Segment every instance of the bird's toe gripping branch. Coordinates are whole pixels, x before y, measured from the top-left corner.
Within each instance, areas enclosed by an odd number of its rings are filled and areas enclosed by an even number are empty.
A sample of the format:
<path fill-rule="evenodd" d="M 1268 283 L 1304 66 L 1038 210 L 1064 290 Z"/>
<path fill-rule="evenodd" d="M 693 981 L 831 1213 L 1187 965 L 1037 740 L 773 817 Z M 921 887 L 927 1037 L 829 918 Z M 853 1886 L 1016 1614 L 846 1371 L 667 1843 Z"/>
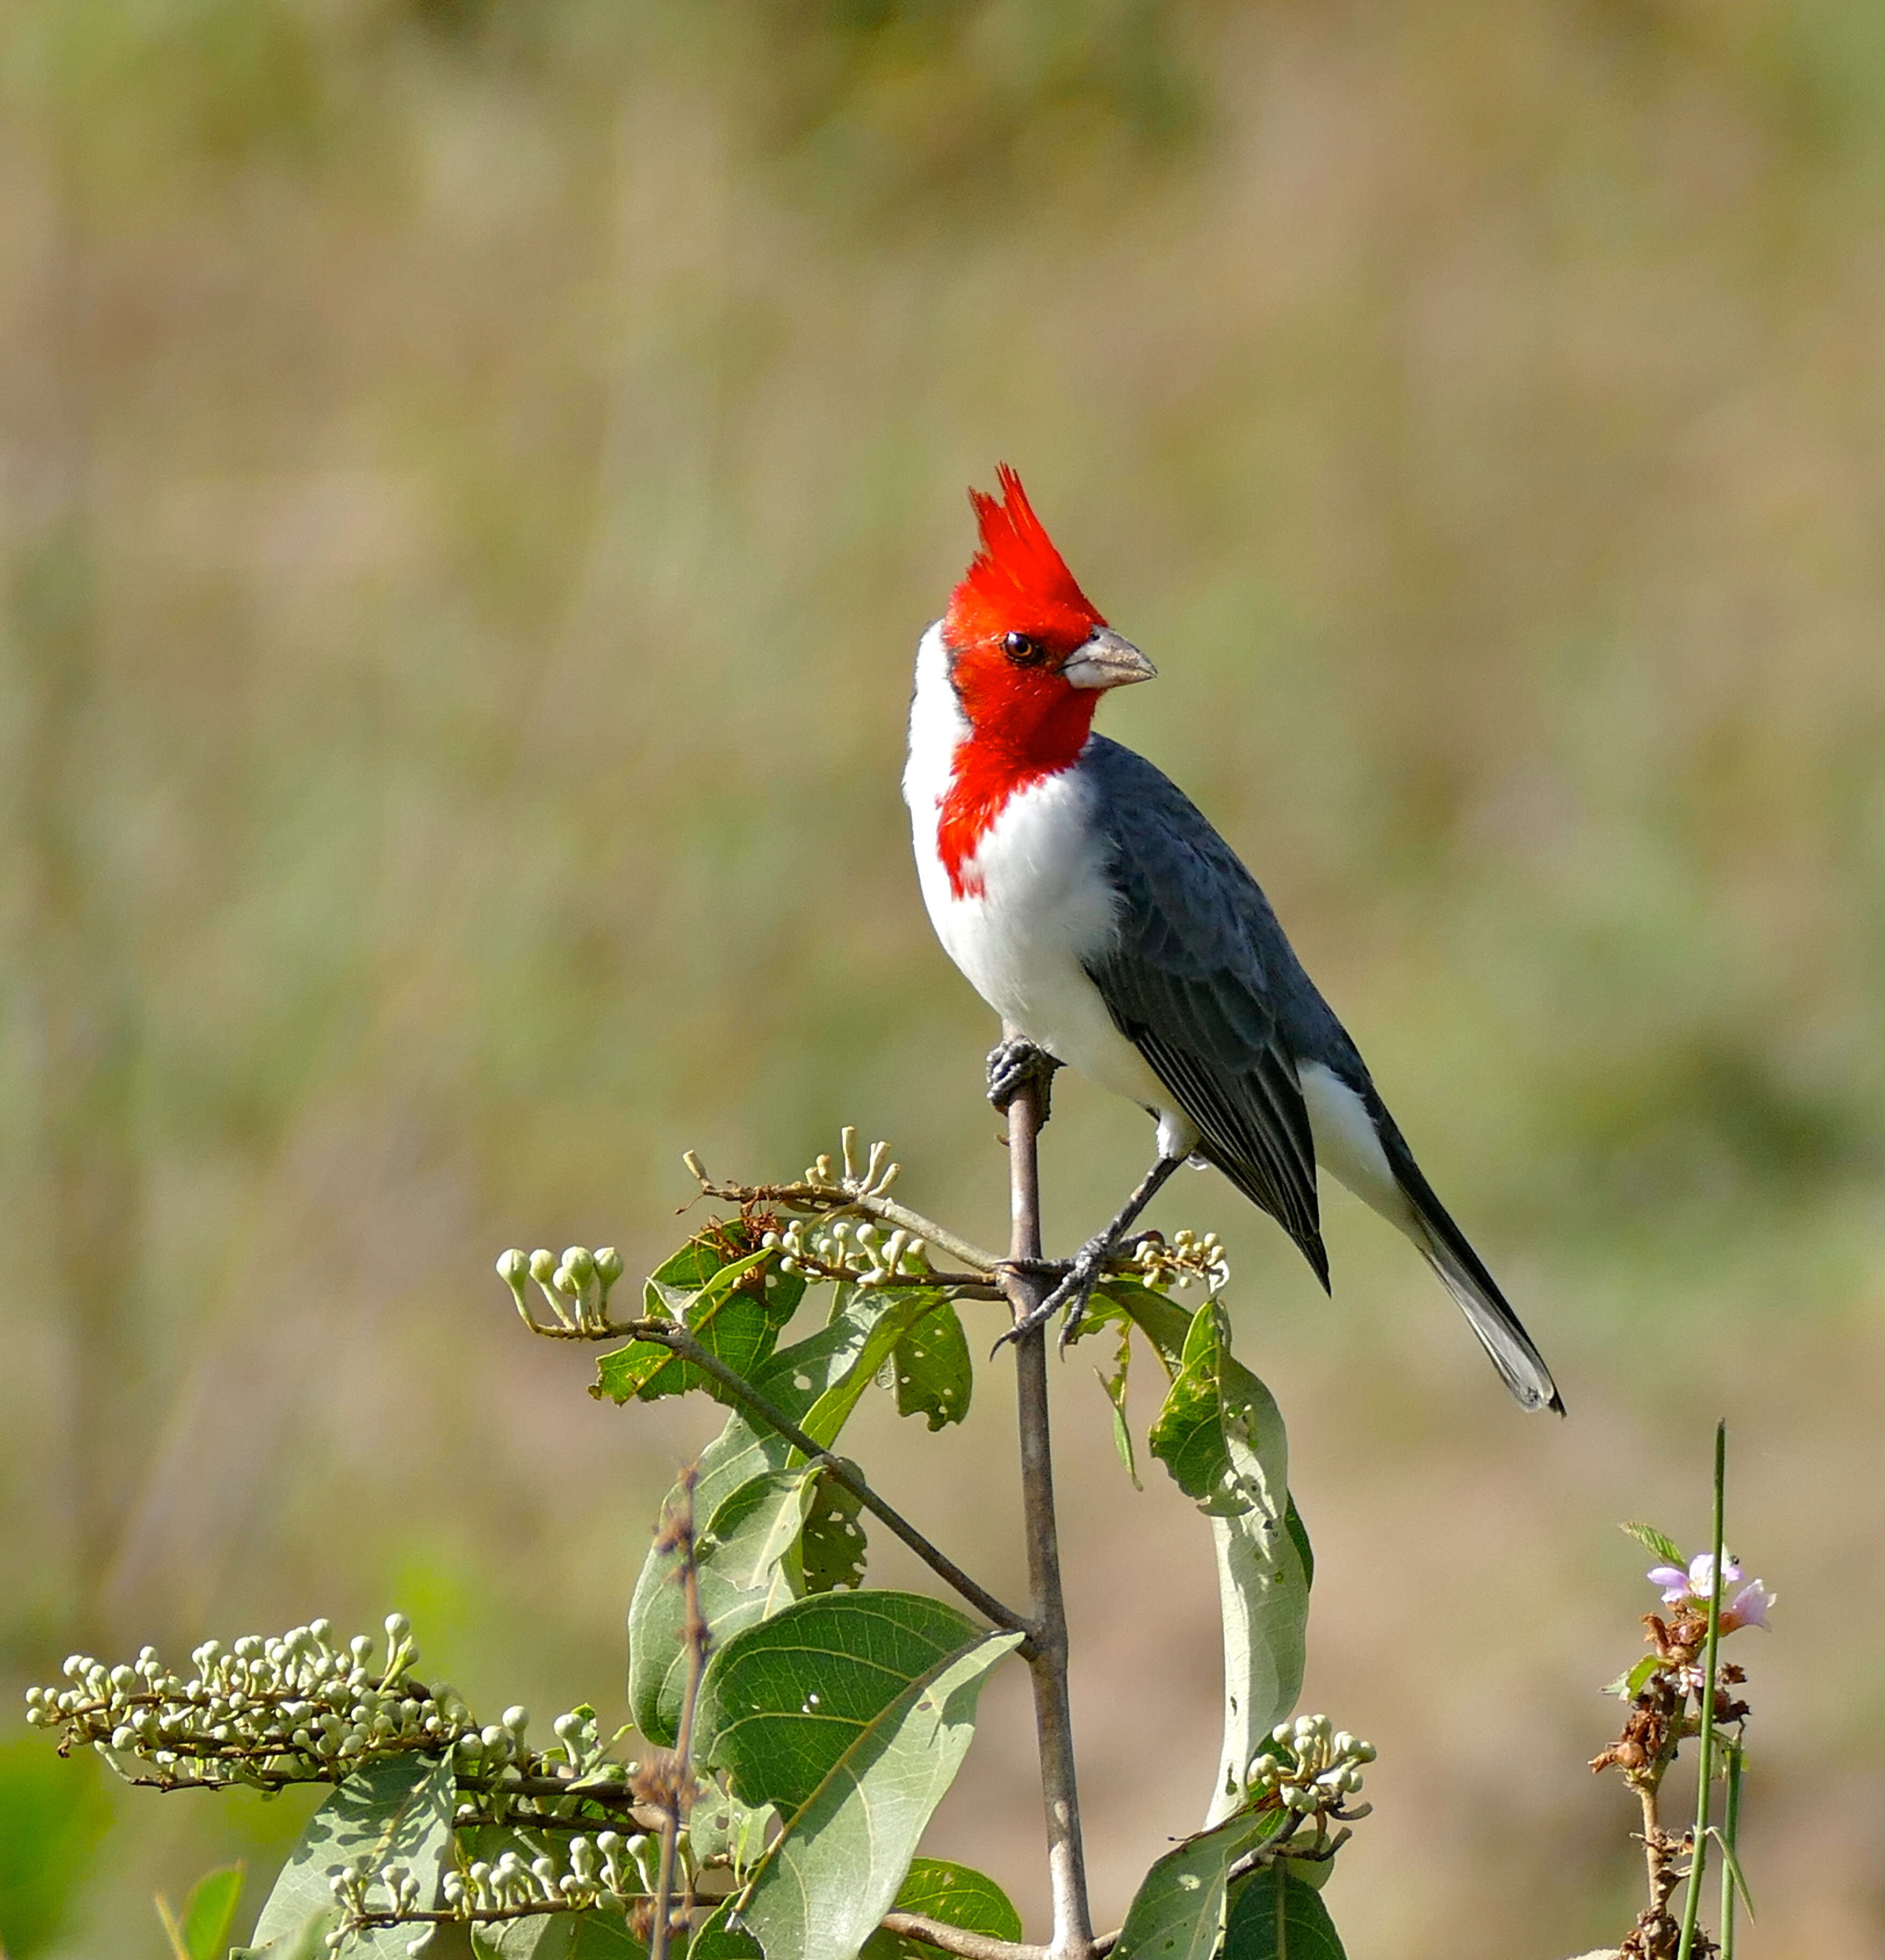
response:
<path fill-rule="evenodd" d="M 1078 1335 L 1092 1293 L 1114 1258 L 1118 1244 L 1117 1233 L 1111 1228 L 1086 1242 L 1069 1263 L 1063 1276 L 1035 1308 L 1017 1321 L 996 1345 L 1017 1339 L 1043 1325 L 1064 1308 L 1067 1313 L 1058 1344 L 1063 1352 Z"/>
<path fill-rule="evenodd" d="M 1049 1119 L 1052 1078 L 1061 1064 L 1056 1058 L 1026 1039 L 1017 1037 L 1003 1040 L 990 1052 L 987 1059 L 987 1100 L 1004 1115 L 1023 1090 L 1033 1089 L 1037 1110 L 1036 1128 L 1044 1125 Z"/>
<path fill-rule="evenodd" d="M 1083 1244 L 1053 1290 L 1003 1335 L 997 1347 L 1034 1331 L 1065 1307 L 1067 1315 L 1059 1343 L 1062 1351 L 1077 1337 L 1090 1296 L 1110 1265 L 1115 1262 L 1133 1225 L 1157 1192 L 1184 1160 L 1181 1157 L 1159 1157 L 1109 1226 Z"/>

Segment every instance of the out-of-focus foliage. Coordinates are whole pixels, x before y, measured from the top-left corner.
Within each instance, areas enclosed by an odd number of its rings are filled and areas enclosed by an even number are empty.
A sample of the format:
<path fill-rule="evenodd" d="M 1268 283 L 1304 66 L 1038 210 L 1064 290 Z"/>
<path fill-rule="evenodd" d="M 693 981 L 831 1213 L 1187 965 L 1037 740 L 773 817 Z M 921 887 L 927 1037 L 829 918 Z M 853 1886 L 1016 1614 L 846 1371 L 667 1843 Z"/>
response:
<path fill-rule="evenodd" d="M 102 1772 L 95 1761 L 64 1764 L 37 1738 L 12 1740 L 0 1748 L 0 1949 L 18 1960 L 28 1960 L 52 1947 L 66 1918 L 68 1903 L 87 1880 L 97 1844 L 109 1824 L 110 1812 L 99 1785 Z"/>
<path fill-rule="evenodd" d="M 1655 1503 L 1724 1408 L 1747 1441 L 1749 1530 L 1796 1548 L 1790 1598 L 1880 1525 L 1879 1178 L 1885 1167 L 1885 29 L 1867 0 L 1384 0 L 1354 8 L 756 0 L 20 0 L 0 28 L 0 1221 L 15 1250 L 0 1392 L 0 1656 L 17 1682 L 115 1632 L 188 1644 L 210 1626 L 367 1610 L 393 1595 L 466 1644 L 466 1687 L 501 1673 L 548 1704 L 601 1676 L 641 1548 L 621 1542 L 700 1437 L 680 1417 L 570 1418 L 540 1365 L 466 1304 L 484 1285 L 478 1248 L 565 1222 L 645 1271 L 688 1187 L 672 1157 L 793 1161 L 841 1112 L 903 1138 L 939 1185 L 930 1209 L 993 1211 L 1000 1185 L 977 1061 L 986 1020 L 932 945 L 913 896 L 895 788 L 908 651 L 968 545 L 961 487 L 1013 460 L 1095 600 L 1159 661 L 1106 724 L 1178 775 L 1248 858 L 1567 1385 L 1562 1433 L 1517 1423 L 1425 1275 L 1365 1221 L 1331 1218 L 1338 1297 L 1325 1311 L 1262 1223 L 1213 1188 L 1209 1218 L 1272 1303 L 1239 1346 L 1292 1408 L 1300 1488 L 1318 1524 L 1320 1666 L 1381 1697 L 1357 1722 L 1400 1764 L 1453 1764 L 1375 1844 L 1397 1952 L 1509 1952 L 1549 1901 L 1593 1893 L 1574 1828 L 1597 1736 L 1570 1684 L 1589 1629 L 1551 1622 L 1562 1668 L 1488 1642 L 1458 1701 L 1384 1662 L 1375 1583 L 1419 1534 L 1397 1613 L 1446 1630 L 1617 1556 L 1590 1522 Z M 1844 1608 L 1763 1711 L 1763 1936 L 1779 1953 L 1885 1952 L 1870 1871 L 1881 1822 L 1868 1758 L 1879 1580 L 1841 1564 Z M 1210 1602 L 1174 1583 L 1171 1644 L 1147 1656 L 1107 1634 L 1087 1649 L 1092 1707 L 1113 1669 L 1157 1663 L 1170 1702 L 1141 1734 L 1120 1733 L 1093 1812 L 1102 1911 L 1109 1873 L 1196 1821 L 1168 1738 L 1210 1732 Z M 148 1936 L 152 1886 L 292 1838 L 284 1806 L 168 1825 L 174 1840 L 113 1841 L 72 1950 L 116 1954 Z M 1085 1230 L 1138 1165 L 1131 1112 L 1063 1090 L 1047 1134 L 1050 1230 Z M 1101 1405 L 1078 1402 L 1094 1542 L 1185 1529 L 1114 1469 Z M 932 1500 L 982 1520 L 997 1398 Z M 958 1793 L 1022 1897 L 1002 1763 Z M 1496 1796 L 1470 1774 L 1491 1726 L 1527 1760 L 1563 1766 Z M 1535 1868 L 1480 1862 L 1478 1824 L 1529 1806 Z M 1851 1888 L 1769 1919 L 1792 1857 Z"/>

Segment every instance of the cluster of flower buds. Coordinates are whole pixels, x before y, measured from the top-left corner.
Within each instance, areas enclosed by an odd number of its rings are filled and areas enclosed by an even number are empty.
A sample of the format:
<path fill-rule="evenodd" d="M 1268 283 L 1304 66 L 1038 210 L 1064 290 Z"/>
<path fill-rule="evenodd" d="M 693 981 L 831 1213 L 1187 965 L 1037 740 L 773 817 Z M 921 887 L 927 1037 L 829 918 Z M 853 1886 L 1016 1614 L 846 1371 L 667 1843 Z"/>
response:
<path fill-rule="evenodd" d="M 520 1783 L 533 1761 L 527 1742 L 529 1712 L 520 1705 L 506 1708 L 499 1723 L 467 1729 L 456 1742 L 453 1758 L 454 1770 L 461 1776 L 481 1777 L 501 1787 Z"/>
<path fill-rule="evenodd" d="M 521 1319 L 534 1331 L 543 1331 L 530 1308 L 526 1283 L 533 1281 L 551 1310 L 555 1330 L 586 1334 L 607 1329 L 609 1293 L 625 1269 L 621 1254 L 612 1246 L 595 1249 L 572 1246 L 559 1256 L 545 1248 L 526 1255 L 517 1247 L 506 1250 L 496 1262 L 497 1271 L 513 1293 Z"/>
<path fill-rule="evenodd" d="M 390 1920 L 409 1920 L 431 1907 L 421 1879 L 405 1867 L 394 1865 L 378 1870 L 364 1864 L 342 1869 L 329 1877 L 330 1888 L 343 1917 L 324 1937 L 327 1951 L 337 1953 L 353 1939 L 362 1923 L 370 1918 L 380 1923 Z M 418 1956 L 431 1943 L 435 1928 L 426 1923 L 405 1946 L 408 1955 Z M 381 1900 L 374 1897 L 376 1881 L 384 1896 Z"/>
<path fill-rule="evenodd" d="M 376 1642 L 368 1635 L 337 1641 L 330 1622 L 321 1619 L 275 1639 L 246 1635 L 227 1650 L 211 1640 L 192 1654 L 195 1673 L 186 1680 L 165 1666 L 154 1648 L 145 1647 L 133 1662 L 110 1667 L 89 1656 L 75 1655 L 65 1662 L 68 1689 L 29 1688 L 26 1719 L 34 1726 L 63 1727 L 65 1747 L 89 1743 L 110 1759 L 132 1758 L 143 1778 L 165 1786 L 338 1780 L 369 1757 L 422 1748 L 441 1750 L 456 1743 L 470 1723 L 469 1711 L 448 1688 L 434 1691 L 409 1678 L 417 1652 L 405 1616 L 395 1613 L 385 1621 L 389 1651 L 384 1666 L 375 1664 Z"/>
<path fill-rule="evenodd" d="M 482 1725 L 450 1687 L 427 1687 L 410 1673 L 418 1654 L 407 1618 L 396 1612 L 385 1621 L 388 1653 L 382 1665 L 370 1636 L 340 1640 L 325 1619 L 271 1639 L 246 1635 L 227 1649 L 211 1640 L 193 1652 L 194 1674 L 186 1678 L 165 1666 L 154 1648 L 145 1647 L 134 1662 L 114 1666 L 77 1654 L 65 1666 L 70 1687 L 27 1690 L 27 1720 L 33 1726 L 64 1729 L 63 1748 L 89 1744 L 127 1777 L 164 1788 L 246 1784 L 272 1790 L 292 1783 L 339 1783 L 368 1761 L 414 1752 L 450 1758 L 459 1780 L 460 1824 L 548 1812 L 569 1814 L 584 1802 L 625 1809 L 629 1767 L 608 1760 L 595 1711 L 584 1705 L 556 1718 L 557 1745 L 539 1755 L 528 1745 L 529 1712 L 513 1706 L 497 1724 Z"/>
<path fill-rule="evenodd" d="M 506 1851 L 494 1860 L 478 1860 L 445 1874 L 440 1894 L 447 1909 L 467 1920 L 536 1908 L 549 1911 L 586 1909 L 599 1904 L 621 1903 L 647 1895 L 655 1889 L 656 1841 L 650 1836 L 602 1831 L 593 1838 L 577 1834 L 568 1842 L 566 1865 L 545 1854 L 528 1862 L 516 1851 Z"/>
<path fill-rule="evenodd" d="M 1348 1802 L 1362 1789 L 1362 1767 L 1376 1758 L 1373 1745 L 1344 1731 L 1333 1731 L 1327 1717 L 1317 1713 L 1277 1725 L 1271 1732 L 1270 1745 L 1250 1764 L 1246 1782 L 1252 1800 L 1273 1795 L 1284 1809 L 1299 1818 L 1355 1821 L 1368 1814 L 1372 1806 Z"/>
<path fill-rule="evenodd" d="M 925 1241 L 901 1227 L 887 1233 L 873 1221 L 856 1223 L 841 1216 L 829 1220 L 793 1219 L 779 1230 L 764 1233 L 761 1243 L 780 1250 L 780 1270 L 789 1273 L 806 1271 L 820 1278 L 840 1274 L 848 1283 L 863 1287 L 879 1287 L 897 1281 L 922 1282 L 932 1274 Z"/>
<path fill-rule="evenodd" d="M 857 1163 L 857 1132 L 853 1126 L 841 1128 L 840 1161 L 836 1163 L 829 1154 L 822 1153 L 804 1172 L 804 1182 L 815 1189 L 853 1197 L 880 1198 L 888 1192 L 899 1175 L 901 1166 L 889 1159 L 889 1144 L 882 1140 L 873 1144 L 862 1169 Z"/>
<path fill-rule="evenodd" d="M 1142 1236 L 1133 1255 L 1133 1263 L 1146 1285 L 1162 1288 L 1174 1285 L 1182 1288 L 1201 1281 L 1213 1294 L 1222 1290 L 1229 1281 L 1230 1269 L 1227 1257 L 1216 1233 L 1195 1235 L 1188 1230 L 1179 1230 L 1168 1241 L 1156 1233 Z"/>

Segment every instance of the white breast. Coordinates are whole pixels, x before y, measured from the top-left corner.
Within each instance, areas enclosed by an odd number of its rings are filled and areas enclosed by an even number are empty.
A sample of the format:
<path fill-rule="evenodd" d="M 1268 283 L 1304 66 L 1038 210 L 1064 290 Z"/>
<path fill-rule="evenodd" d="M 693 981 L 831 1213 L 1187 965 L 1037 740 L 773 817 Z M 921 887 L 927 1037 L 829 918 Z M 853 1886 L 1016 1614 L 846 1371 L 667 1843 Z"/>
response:
<path fill-rule="evenodd" d="M 904 787 L 922 890 L 933 927 L 949 955 L 1003 1021 L 1098 1084 L 1159 1114 L 1163 1141 L 1184 1154 L 1196 1138 L 1139 1052 L 1119 1033 L 1081 962 L 1103 946 L 1114 928 L 1116 898 L 1105 876 L 1102 842 L 1092 820 L 1087 784 L 1077 765 L 1018 790 L 991 825 L 967 867 L 968 895 L 955 896 L 936 846 L 938 813 L 949 785 L 954 751 L 969 731 L 949 684 L 939 625 L 932 625 L 920 644 Z"/>

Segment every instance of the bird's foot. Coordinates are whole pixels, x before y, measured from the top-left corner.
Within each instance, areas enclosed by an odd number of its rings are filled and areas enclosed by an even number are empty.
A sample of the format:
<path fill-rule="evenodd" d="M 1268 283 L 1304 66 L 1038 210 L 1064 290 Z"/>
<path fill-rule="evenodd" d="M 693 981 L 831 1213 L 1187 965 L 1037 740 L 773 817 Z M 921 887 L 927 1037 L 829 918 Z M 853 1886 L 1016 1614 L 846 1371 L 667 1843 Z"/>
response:
<path fill-rule="evenodd" d="M 1006 1115 L 1015 1098 L 1025 1090 L 1032 1088 L 1037 1112 L 1037 1129 L 1049 1120 L 1052 1077 L 1061 1064 L 1044 1049 L 1021 1037 L 1002 1040 L 987 1056 L 987 1099 L 997 1110 Z"/>
<path fill-rule="evenodd" d="M 1049 1293 L 997 1341 L 996 1348 L 1040 1328 L 1064 1308 L 1066 1315 L 1058 1344 L 1063 1354 L 1077 1337 L 1092 1294 L 1117 1253 L 1116 1235 L 1109 1230 L 1089 1240 L 1062 1269 L 1063 1275 Z"/>

